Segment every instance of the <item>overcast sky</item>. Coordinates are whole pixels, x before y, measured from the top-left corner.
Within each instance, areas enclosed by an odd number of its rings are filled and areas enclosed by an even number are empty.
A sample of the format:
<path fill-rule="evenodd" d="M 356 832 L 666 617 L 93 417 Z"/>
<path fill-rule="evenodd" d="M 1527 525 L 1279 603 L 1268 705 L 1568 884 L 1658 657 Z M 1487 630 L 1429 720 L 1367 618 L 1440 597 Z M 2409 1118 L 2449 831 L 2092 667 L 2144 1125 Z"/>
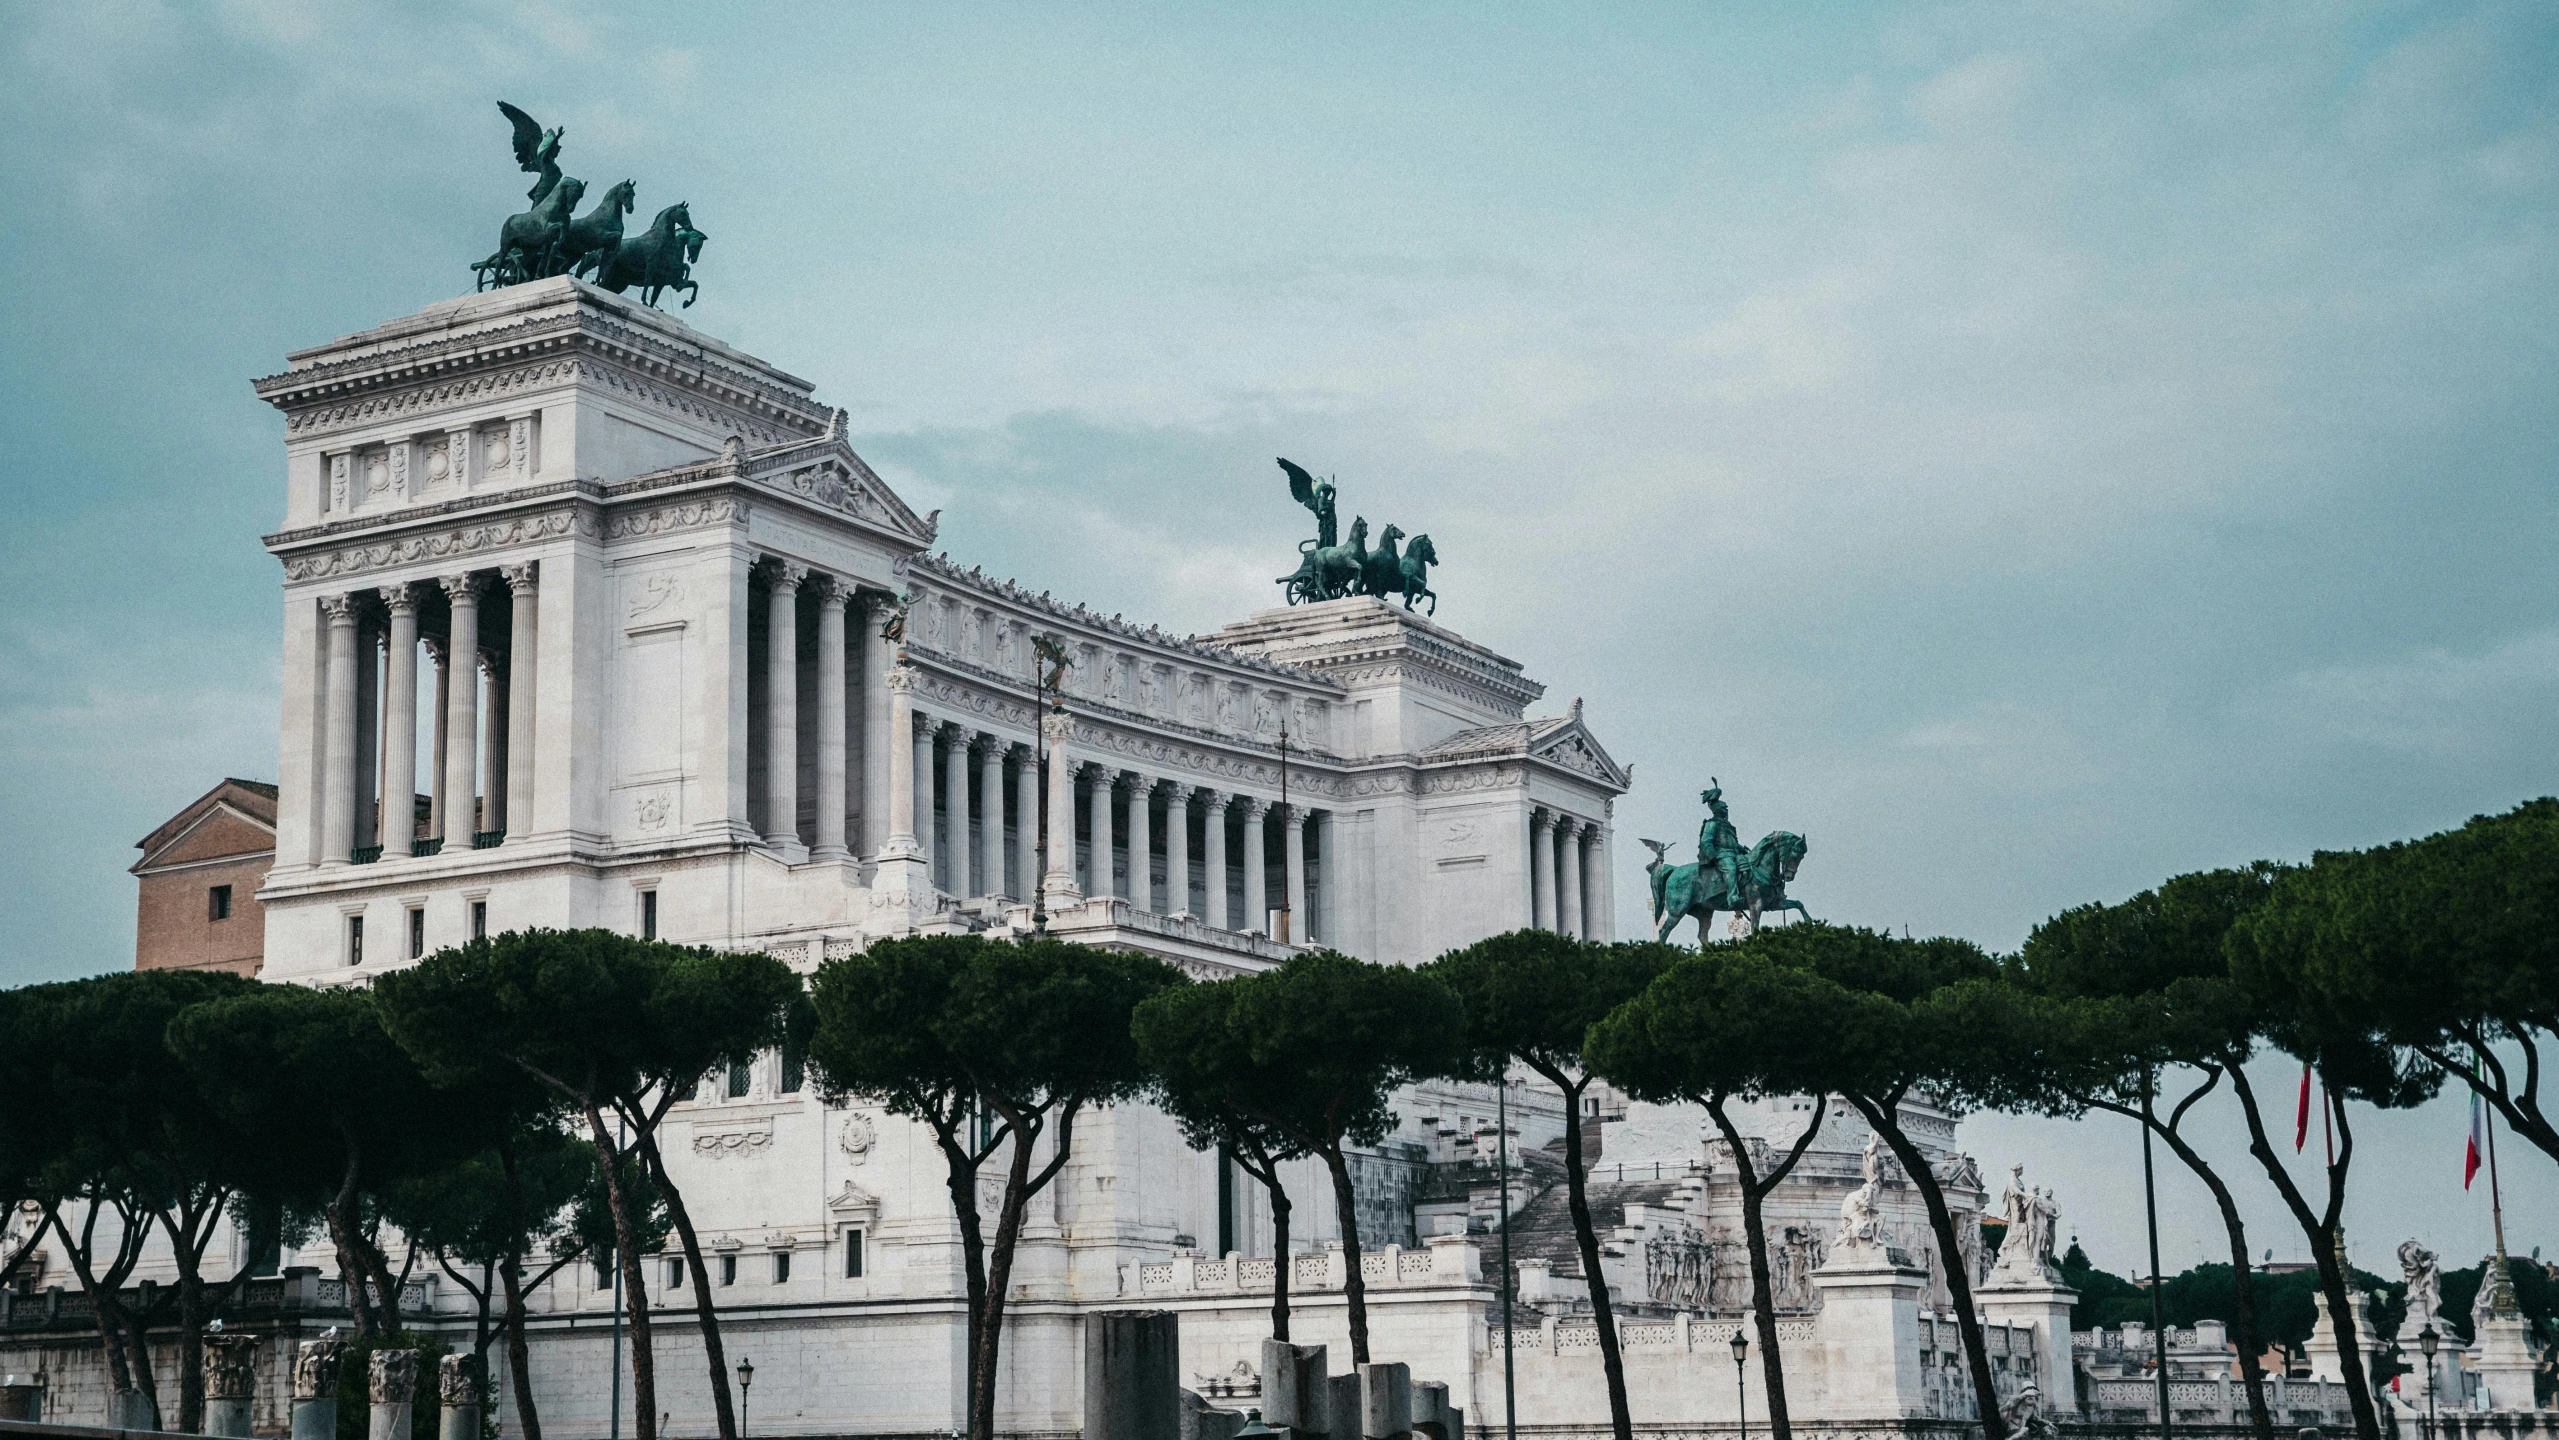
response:
<path fill-rule="evenodd" d="M 1638 774 L 1617 821 L 1621 925 L 1641 926 L 1637 836 L 1692 837 L 1697 788 L 1720 775 L 1746 838 L 1783 826 L 1812 841 L 1796 892 L 1822 916 L 2013 946 L 2047 913 L 2198 868 L 2422 834 L 2557 789 L 2559 455 L 2559 13 L 2540 5 L 1463 6 L 849 7 L 89 3 L 10 6 L 0 33 L 0 465 L 10 504 L 0 536 L 0 984 L 130 965 L 133 842 L 222 775 L 276 775 L 278 569 L 257 545 L 282 509 L 281 422 L 247 388 L 287 352 L 457 294 L 523 192 L 496 98 L 564 126 L 569 173 L 638 182 L 641 219 L 680 198 L 709 235 L 689 322 L 806 377 L 852 414 L 857 446 L 969 563 L 1172 628 L 1203 632 L 1272 602 L 1302 526 L 1272 456 L 1338 475 L 1344 511 L 1434 537 L 1441 621 L 1522 661 Z M 2458 1188 L 2458 1105 L 2366 1122 L 2349 1233 L 2368 1268 L 2413 1232 L 2457 1262 L 2487 1245 L 2485 1203 Z M 2130 1127 L 1984 1118 L 1966 1132 L 1995 1173 L 2023 1157 L 2103 1263 L 2135 1264 L 2139 1210 Z M 2559 1169 L 2508 1146 L 2516 1248 L 2559 1243 Z M 2171 1267 L 2219 1243 L 2201 1187 L 2170 1180 Z M 2299 1255 L 2261 1183 L 2247 1189 L 2267 1247 Z"/>

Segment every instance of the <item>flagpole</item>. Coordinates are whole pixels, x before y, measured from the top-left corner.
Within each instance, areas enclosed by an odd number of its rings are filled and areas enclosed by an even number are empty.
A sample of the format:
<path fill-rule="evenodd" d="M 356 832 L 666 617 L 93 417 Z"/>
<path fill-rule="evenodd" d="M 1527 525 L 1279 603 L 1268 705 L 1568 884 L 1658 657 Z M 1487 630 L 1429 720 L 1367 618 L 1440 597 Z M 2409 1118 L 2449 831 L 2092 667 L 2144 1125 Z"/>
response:
<path fill-rule="evenodd" d="M 2507 1254 L 2505 1238 L 2503 1233 L 2501 1196 L 2494 1139 L 2495 1115 L 2491 1109 L 2485 1116 L 2488 1168 L 2491 1179 L 2492 1215 L 2497 1259 L 2501 1272 L 2507 1269 Z"/>

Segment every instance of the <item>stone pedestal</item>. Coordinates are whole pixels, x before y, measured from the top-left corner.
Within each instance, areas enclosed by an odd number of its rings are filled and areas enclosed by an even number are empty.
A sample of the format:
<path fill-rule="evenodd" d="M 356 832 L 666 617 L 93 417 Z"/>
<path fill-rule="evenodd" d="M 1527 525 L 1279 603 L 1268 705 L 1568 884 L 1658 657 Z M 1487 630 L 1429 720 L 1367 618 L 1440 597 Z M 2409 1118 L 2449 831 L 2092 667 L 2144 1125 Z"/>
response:
<path fill-rule="evenodd" d="M 1262 1344 L 1263 1421 L 1267 1425 L 1304 1434 L 1329 1435 L 1333 1431 L 1326 1346 L 1302 1346 L 1266 1339 Z"/>
<path fill-rule="evenodd" d="M 116 1429 L 157 1430 L 158 1426 L 149 1397 L 139 1390 L 129 1388 L 112 1391 L 109 1396 L 108 1411 L 108 1427 Z"/>
<path fill-rule="evenodd" d="M 1463 1410 L 1449 1404 L 1450 1386 L 1439 1382 L 1425 1382 L 1414 1387 L 1411 1419 L 1414 1432 L 1431 1440 L 1464 1440 L 1465 1432 Z"/>
<path fill-rule="evenodd" d="M 343 1346 L 332 1329 L 324 1338 L 302 1342 L 298 1348 L 292 1381 L 291 1440 L 335 1440 L 338 1409 L 337 1395 L 340 1358 Z"/>
<path fill-rule="evenodd" d="M 2071 1311 L 2079 1293 L 2045 1276 L 2040 1280 L 2029 1274 L 1997 1272 L 1972 1292 L 1985 1319 L 2034 1328 L 2037 1336 L 2034 1379 L 2040 1393 L 2042 1414 L 2053 1419 L 2077 1419 L 2078 1411 L 2071 1345 Z"/>
<path fill-rule="evenodd" d="M 1361 1402 L 1361 1436 L 1366 1440 L 1406 1440 L 1413 1427 L 1412 1389 L 1409 1366 L 1402 1363 L 1373 1363 L 1357 1367 Z"/>
<path fill-rule="evenodd" d="M 203 1339 L 205 1412 L 202 1434 L 209 1436 L 245 1437 L 251 1434 L 251 1416 L 255 1390 L 256 1356 L 260 1341 L 254 1336 L 223 1333 L 208 1334 Z"/>
<path fill-rule="evenodd" d="M 2479 1375 L 2486 1389 L 2488 1409 L 2500 1412 L 2528 1411 L 2535 1408 L 2534 1376 L 2535 1358 L 2528 1322 L 2519 1312 L 2486 1316 L 2479 1321 L 2477 1338 L 2464 1355 L 2466 1367 Z M 2438 1390 L 2439 1408 L 2444 1395 L 2459 1393 L 2455 1390 Z"/>
<path fill-rule="evenodd" d="M 2343 1373 L 2337 1334 L 2324 1294 L 2315 1296 L 2316 1316 L 2313 1333 L 2304 1346 L 2312 1378 L 2342 1383 Z M 2350 1289 L 2347 1294 L 2357 1343 L 2369 1384 L 2376 1350 L 2370 1314 L 2370 1296 L 2364 1292 Z"/>
<path fill-rule="evenodd" d="M 441 1358 L 439 1370 L 439 1440 L 479 1440 L 482 1395 L 473 1370 L 471 1357 L 452 1353 Z"/>
<path fill-rule="evenodd" d="M 1178 1317 L 1171 1311 L 1103 1311 L 1085 1317 L 1083 1434 L 1086 1440 L 1182 1440 Z"/>
<path fill-rule="evenodd" d="M 1893 1420 L 1927 1413 L 1919 1361 L 1918 1310 L 1929 1276 L 1897 1248 L 1870 1243 L 1839 1245 L 1811 1279 L 1823 1298 L 1818 1320 L 1824 1392 L 1819 1408 L 1805 1407 L 1827 1420 Z"/>
<path fill-rule="evenodd" d="M 412 1406 L 417 1378 L 419 1351 L 399 1349 L 375 1351 L 370 1358 L 370 1393 L 369 1440 L 412 1440 Z"/>

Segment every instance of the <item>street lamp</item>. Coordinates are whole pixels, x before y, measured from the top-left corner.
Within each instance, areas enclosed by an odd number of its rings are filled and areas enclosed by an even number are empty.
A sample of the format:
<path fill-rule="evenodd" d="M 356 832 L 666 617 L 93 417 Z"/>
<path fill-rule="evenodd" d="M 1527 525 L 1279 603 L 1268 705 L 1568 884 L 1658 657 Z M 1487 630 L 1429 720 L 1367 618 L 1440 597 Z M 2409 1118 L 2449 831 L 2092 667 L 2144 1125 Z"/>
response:
<path fill-rule="evenodd" d="M 2429 1324 L 2419 1331 L 2418 1341 L 2427 1369 L 2427 1440 L 2432 1440 L 2436 1419 L 2435 1390 L 2436 1386 L 2435 1359 L 2440 1339 L 2437 1331 Z"/>
<path fill-rule="evenodd" d="M 737 1367 L 737 1374 L 740 1386 L 740 1436 L 746 1434 L 748 1405 L 754 1371 L 751 1360 L 742 1358 Z"/>
<path fill-rule="evenodd" d="M 1730 1347 L 1736 1369 L 1737 1416 L 1739 1421 L 1741 1440 L 1747 1440 L 1747 1419 L 1746 1404 L 1745 1363 L 1749 1347 L 1745 1332 L 1737 1325 L 1730 1343 Z"/>

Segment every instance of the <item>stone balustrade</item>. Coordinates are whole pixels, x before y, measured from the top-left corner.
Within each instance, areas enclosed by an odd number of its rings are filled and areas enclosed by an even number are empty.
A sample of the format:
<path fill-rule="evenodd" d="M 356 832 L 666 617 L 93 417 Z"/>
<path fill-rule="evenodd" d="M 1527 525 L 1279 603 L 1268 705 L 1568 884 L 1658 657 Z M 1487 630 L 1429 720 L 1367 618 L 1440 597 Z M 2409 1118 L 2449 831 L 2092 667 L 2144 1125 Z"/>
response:
<path fill-rule="evenodd" d="M 1133 1285 L 1124 1277 L 1124 1292 L 1150 1297 L 1255 1293 L 1268 1293 L 1273 1287 L 1278 1261 L 1270 1257 L 1251 1258 L 1231 1255 L 1222 1259 L 1180 1254 L 1171 1260 L 1134 1265 Z M 1479 1248 L 1468 1236 L 1431 1237 L 1424 1248 L 1387 1247 L 1362 1253 L 1362 1278 L 1368 1288 L 1437 1287 L 1486 1284 Z M 1290 1286 L 1293 1294 L 1344 1290 L 1348 1274 L 1346 1253 L 1336 1245 L 1323 1252 L 1291 1256 Z"/>

